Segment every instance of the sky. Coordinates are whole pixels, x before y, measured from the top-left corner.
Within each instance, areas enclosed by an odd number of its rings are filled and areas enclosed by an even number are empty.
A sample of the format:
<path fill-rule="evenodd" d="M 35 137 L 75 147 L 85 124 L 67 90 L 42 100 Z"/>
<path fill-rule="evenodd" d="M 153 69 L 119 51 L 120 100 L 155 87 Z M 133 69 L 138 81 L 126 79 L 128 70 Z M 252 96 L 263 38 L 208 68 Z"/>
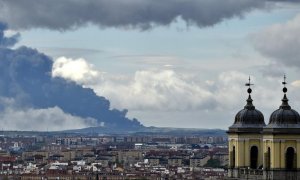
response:
<path fill-rule="evenodd" d="M 227 129 L 233 122 L 236 113 L 244 107 L 248 94 L 245 84 L 250 76 L 254 84 L 252 96 L 254 105 L 264 114 L 265 122 L 268 123 L 270 114 L 280 106 L 283 95 L 282 88 L 283 74 L 287 75 L 289 102 L 293 109 L 300 111 L 300 80 L 299 76 L 300 62 L 300 4 L 295 0 L 286 1 L 274 0 L 147 0 L 114 0 L 110 1 L 100 0 L 70 0 L 36 1 L 0 0 L 0 22 L 7 24 L 6 37 L 18 36 L 18 42 L 10 47 L 15 50 L 23 46 L 30 47 L 46 55 L 52 60 L 51 73 L 52 78 L 60 78 L 85 88 L 90 88 L 100 97 L 105 97 L 110 103 L 110 109 L 128 110 L 126 117 L 130 119 L 135 118 L 146 126 L 197 128 L 214 128 Z M 35 116 L 31 115 L 33 108 L 18 111 L 16 117 L 11 117 L 16 108 L 2 111 L 2 119 L 18 119 L 8 127 L 21 130 L 22 126 L 16 126 L 24 113 L 30 118 L 34 118 L 42 112 L 57 111 L 62 114 L 66 113 L 63 108 L 54 106 L 49 109 L 43 107 L 35 108 Z M 73 113 L 63 116 L 78 122 L 75 128 L 95 125 Z M 51 125 L 51 118 L 47 118 L 45 125 L 36 129 L 41 130 Z M 70 127 L 69 121 L 62 127 Z"/>

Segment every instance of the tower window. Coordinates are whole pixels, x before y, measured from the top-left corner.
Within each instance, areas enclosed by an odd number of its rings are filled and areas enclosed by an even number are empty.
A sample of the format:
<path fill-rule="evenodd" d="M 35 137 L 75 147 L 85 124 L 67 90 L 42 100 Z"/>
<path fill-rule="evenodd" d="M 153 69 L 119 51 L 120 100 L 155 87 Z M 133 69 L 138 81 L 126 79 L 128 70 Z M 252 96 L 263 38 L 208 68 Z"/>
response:
<path fill-rule="evenodd" d="M 257 169 L 258 159 L 258 148 L 256 146 L 252 146 L 250 150 L 250 168 L 255 169 Z"/>
<path fill-rule="evenodd" d="M 270 147 L 268 147 L 267 158 L 267 168 L 270 168 L 271 166 L 271 152 Z"/>
<path fill-rule="evenodd" d="M 233 146 L 233 149 L 231 153 L 231 167 L 234 168 L 235 166 L 235 158 L 236 154 L 235 150 L 235 146 Z"/>
<path fill-rule="evenodd" d="M 267 149 L 267 152 L 265 152 L 264 157 L 264 168 L 269 169 L 270 169 L 271 165 L 271 150 L 269 146 Z"/>
<path fill-rule="evenodd" d="M 288 147 L 286 153 L 285 157 L 286 159 L 286 169 L 289 170 L 296 168 L 296 156 L 295 151 L 293 147 Z"/>

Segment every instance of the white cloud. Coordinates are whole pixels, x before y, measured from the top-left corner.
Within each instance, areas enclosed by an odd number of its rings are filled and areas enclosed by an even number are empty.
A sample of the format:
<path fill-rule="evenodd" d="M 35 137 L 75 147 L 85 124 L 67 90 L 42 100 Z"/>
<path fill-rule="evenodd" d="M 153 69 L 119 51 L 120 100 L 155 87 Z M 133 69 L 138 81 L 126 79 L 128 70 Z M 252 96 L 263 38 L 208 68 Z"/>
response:
<path fill-rule="evenodd" d="M 14 30 L 12 30 L 8 29 L 10 30 L 5 30 L 4 32 L 4 36 L 7 37 L 12 37 L 18 34 L 18 32 Z"/>
<path fill-rule="evenodd" d="M 111 105 L 116 108 L 124 108 L 136 111 L 176 111 L 199 110 L 225 110 L 241 107 L 239 106 L 245 102 L 240 102 L 244 89 L 245 82 L 248 78 L 248 75 L 235 71 L 224 72 L 219 75 L 216 80 L 203 80 L 195 74 L 191 75 L 182 74 L 170 69 L 165 69 L 161 70 L 144 70 L 136 71 L 133 76 L 121 76 L 105 74 L 100 77 L 100 73 L 93 73 L 98 75 L 94 82 L 90 82 L 87 76 L 82 76 L 82 78 L 73 78 L 66 73 L 60 73 L 56 75 L 67 79 L 71 79 L 78 83 L 91 88 L 99 95 L 106 97 L 111 101 Z M 84 66 L 80 66 L 85 70 L 77 69 L 78 73 L 84 71 L 88 73 L 91 71 L 96 71 L 91 64 Z M 64 66 L 68 66 L 78 60 L 69 60 L 64 62 Z M 53 71 L 57 73 L 57 66 L 53 66 Z M 84 64 L 88 64 L 85 60 L 81 59 Z M 236 97 L 240 94 L 239 98 Z"/>
<path fill-rule="evenodd" d="M 132 76 L 128 75 L 117 75 L 103 74 L 99 77 L 94 79 L 102 79 L 94 82 L 88 81 L 81 79 L 77 83 L 93 89 L 99 96 L 103 96 L 109 99 L 113 108 L 125 108 L 129 110 L 129 117 L 136 117 L 147 125 L 166 126 L 199 127 L 208 127 L 212 128 L 218 123 L 225 128 L 232 123 L 236 113 L 245 106 L 248 95 L 245 85 L 249 76 L 243 72 L 235 71 L 228 71 L 220 73 L 218 77 L 211 77 L 211 79 L 202 79 L 199 75 L 191 73 L 187 75 L 173 70 L 168 70 L 164 69 L 160 70 L 144 70 L 136 71 Z M 254 84 L 252 96 L 255 106 L 264 113 L 266 123 L 271 112 L 278 108 L 281 103 L 282 93 L 281 77 L 267 78 L 263 79 L 256 76 L 250 76 Z M 289 89 L 288 97 L 291 99 L 290 103 L 295 109 L 300 105 L 297 100 L 297 89 L 294 82 L 292 85 Z M 173 126 L 172 119 L 177 125 Z M 89 70 L 97 71 L 94 68 Z"/>
<path fill-rule="evenodd" d="M 56 107 L 44 109 L 31 109 L 33 108 L 25 109 L 17 109 L 12 107 L 8 107 L 3 110 L 0 114 L 0 119 L 1 125 L 4 130 L 18 130 L 29 131 L 33 130 L 38 131 L 57 131 L 71 129 L 77 129 L 89 127 L 97 125 L 96 120 L 89 118 L 82 118 L 70 115 L 63 112 L 60 108 Z"/>
<path fill-rule="evenodd" d="M 300 86 L 300 80 L 295 80 L 297 81 L 294 81 L 290 84 L 294 87 L 299 88 Z"/>
<path fill-rule="evenodd" d="M 57 77 L 59 76 L 69 80 L 72 80 L 77 82 L 84 83 L 92 82 L 96 80 L 95 78 L 99 77 L 99 72 L 95 70 L 94 69 L 93 65 L 89 64 L 83 59 L 82 58 L 76 59 L 72 59 L 64 57 L 60 57 L 55 60 L 55 61 L 53 65 L 52 76 Z"/>
<path fill-rule="evenodd" d="M 300 44 L 300 14 L 296 16 L 296 17 L 285 23 L 272 25 L 257 33 L 252 35 L 254 45 L 257 50 L 262 54 L 273 59 L 275 61 L 288 66 L 292 67 L 296 66 L 296 67 L 300 68 L 300 50 L 299 52 Z"/>
<path fill-rule="evenodd" d="M 212 93 L 202 87 L 192 79 L 196 77 L 186 77 L 177 73 L 172 70 L 146 70 L 136 71 L 133 77 L 126 77 L 122 76 L 118 77 L 103 76 L 100 78 L 100 72 L 96 72 L 85 60 L 80 59 L 80 63 L 86 65 L 82 66 L 76 66 L 76 71 L 72 69 L 73 64 L 78 62 L 78 60 L 74 60 L 63 58 L 56 60 L 53 69 L 53 76 L 58 76 L 75 81 L 76 82 L 85 86 L 93 88 L 96 92 L 99 95 L 107 97 L 111 102 L 113 107 L 121 108 L 125 108 L 133 110 L 160 110 L 167 111 L 174 110 L 201 109 L 214 108 L 215 104 L 215 101 Z M 90 81 L 92 79 L 82 74 L 93 74 L 94 82 Z"/>
<path fill-rule="evenodd" d="M 246 88 L 244 86 L 245 83 L 249 77 L 245 74 L 237 71 L 227 71 L 229 72 L 224 72 L 220 74 L 218 78 L 218 82 L 216 84 L 215 92 L 214 92 L 216 100 L 218 101 L 218 104 L 219 108 L 224 109 L 229 109 L 236 108 L 240 107 L 241 102 L 242 104 L 240 97 L 246 96 L 247 95 L 243 95 L 245 91 Z"/>
<path fill-rule="evenodd" d="M 97 88 L 99 92 L 111 99 L 112 103 L 117 102 L 118 106 L 135 110 L 137 109 L 150 110 L 162 110 L 166 111 L 175 110 L 200 109 L 214 108 L 215 104 L 213 94 L 199 85 L 191 78 L 187 78 L 182 75 L 178 74 L 172 70 L 145 70 L 141 71 L 137 71 L 134 75 L 128 82 L 124 84 L 116 82 L 110 82 L 102 84 Z"/>

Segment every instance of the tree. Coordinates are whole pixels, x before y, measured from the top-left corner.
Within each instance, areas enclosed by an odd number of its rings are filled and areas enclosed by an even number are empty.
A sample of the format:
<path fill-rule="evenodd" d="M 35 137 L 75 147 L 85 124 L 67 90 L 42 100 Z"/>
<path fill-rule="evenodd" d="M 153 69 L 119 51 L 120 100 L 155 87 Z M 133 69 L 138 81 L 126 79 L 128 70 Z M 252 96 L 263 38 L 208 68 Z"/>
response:
<path fill-rule="evenodd" d="M 205 165 L 203 166 L 206 167 L 211 167 L 216 168 L 221 167 L 221 164 L 219 160 L 217 159 L 211 159 L 213 158 L 209 159 Z"/>

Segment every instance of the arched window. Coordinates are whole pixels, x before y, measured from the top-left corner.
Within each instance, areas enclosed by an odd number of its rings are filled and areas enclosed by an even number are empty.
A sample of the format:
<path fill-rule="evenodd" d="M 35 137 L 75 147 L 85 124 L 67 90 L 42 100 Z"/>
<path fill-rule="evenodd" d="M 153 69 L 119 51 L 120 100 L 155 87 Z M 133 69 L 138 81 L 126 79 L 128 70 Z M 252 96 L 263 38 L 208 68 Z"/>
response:
<path fill-rule="evenodd" d="M 285 159 L 286 163 L 286 169 L 289 170 L 296 168 L 296 156 L 295 151 L 293 147 L 288 147 L 286 151 Z"/>
<path fill-rule="evenodd" d="M 231 154 L 231 158 L 232 164 L 231 163 L 232 168 L 235 168 L 235 158 L 236 154 L 235 150 L 235 146 L 233 146 L 233 149 Z"/>
<path fill-rule="evenodd" d="M 271 166 L 271 152 L 270 147 L 268 147 L 268 151 L 267 154 L 268 152 L 267 164 L 267 168 L 270 168 Z"/>
<path fill-rule="evenodd" d="M 252 146 L 250 150 L 250 168 L 255 169 L 257 169 L 258 159 L 258 148 L 256 146 Z"/>
<path fill-rule="evenodd" d="M 264 166 L 266 169 L 270 169 L 271 165 L 271 151 L 269 146 L 267 150 L 267 151 L 264 156 L 265 160 L 265 161 L 264 164 L 265 162 Z"/>

